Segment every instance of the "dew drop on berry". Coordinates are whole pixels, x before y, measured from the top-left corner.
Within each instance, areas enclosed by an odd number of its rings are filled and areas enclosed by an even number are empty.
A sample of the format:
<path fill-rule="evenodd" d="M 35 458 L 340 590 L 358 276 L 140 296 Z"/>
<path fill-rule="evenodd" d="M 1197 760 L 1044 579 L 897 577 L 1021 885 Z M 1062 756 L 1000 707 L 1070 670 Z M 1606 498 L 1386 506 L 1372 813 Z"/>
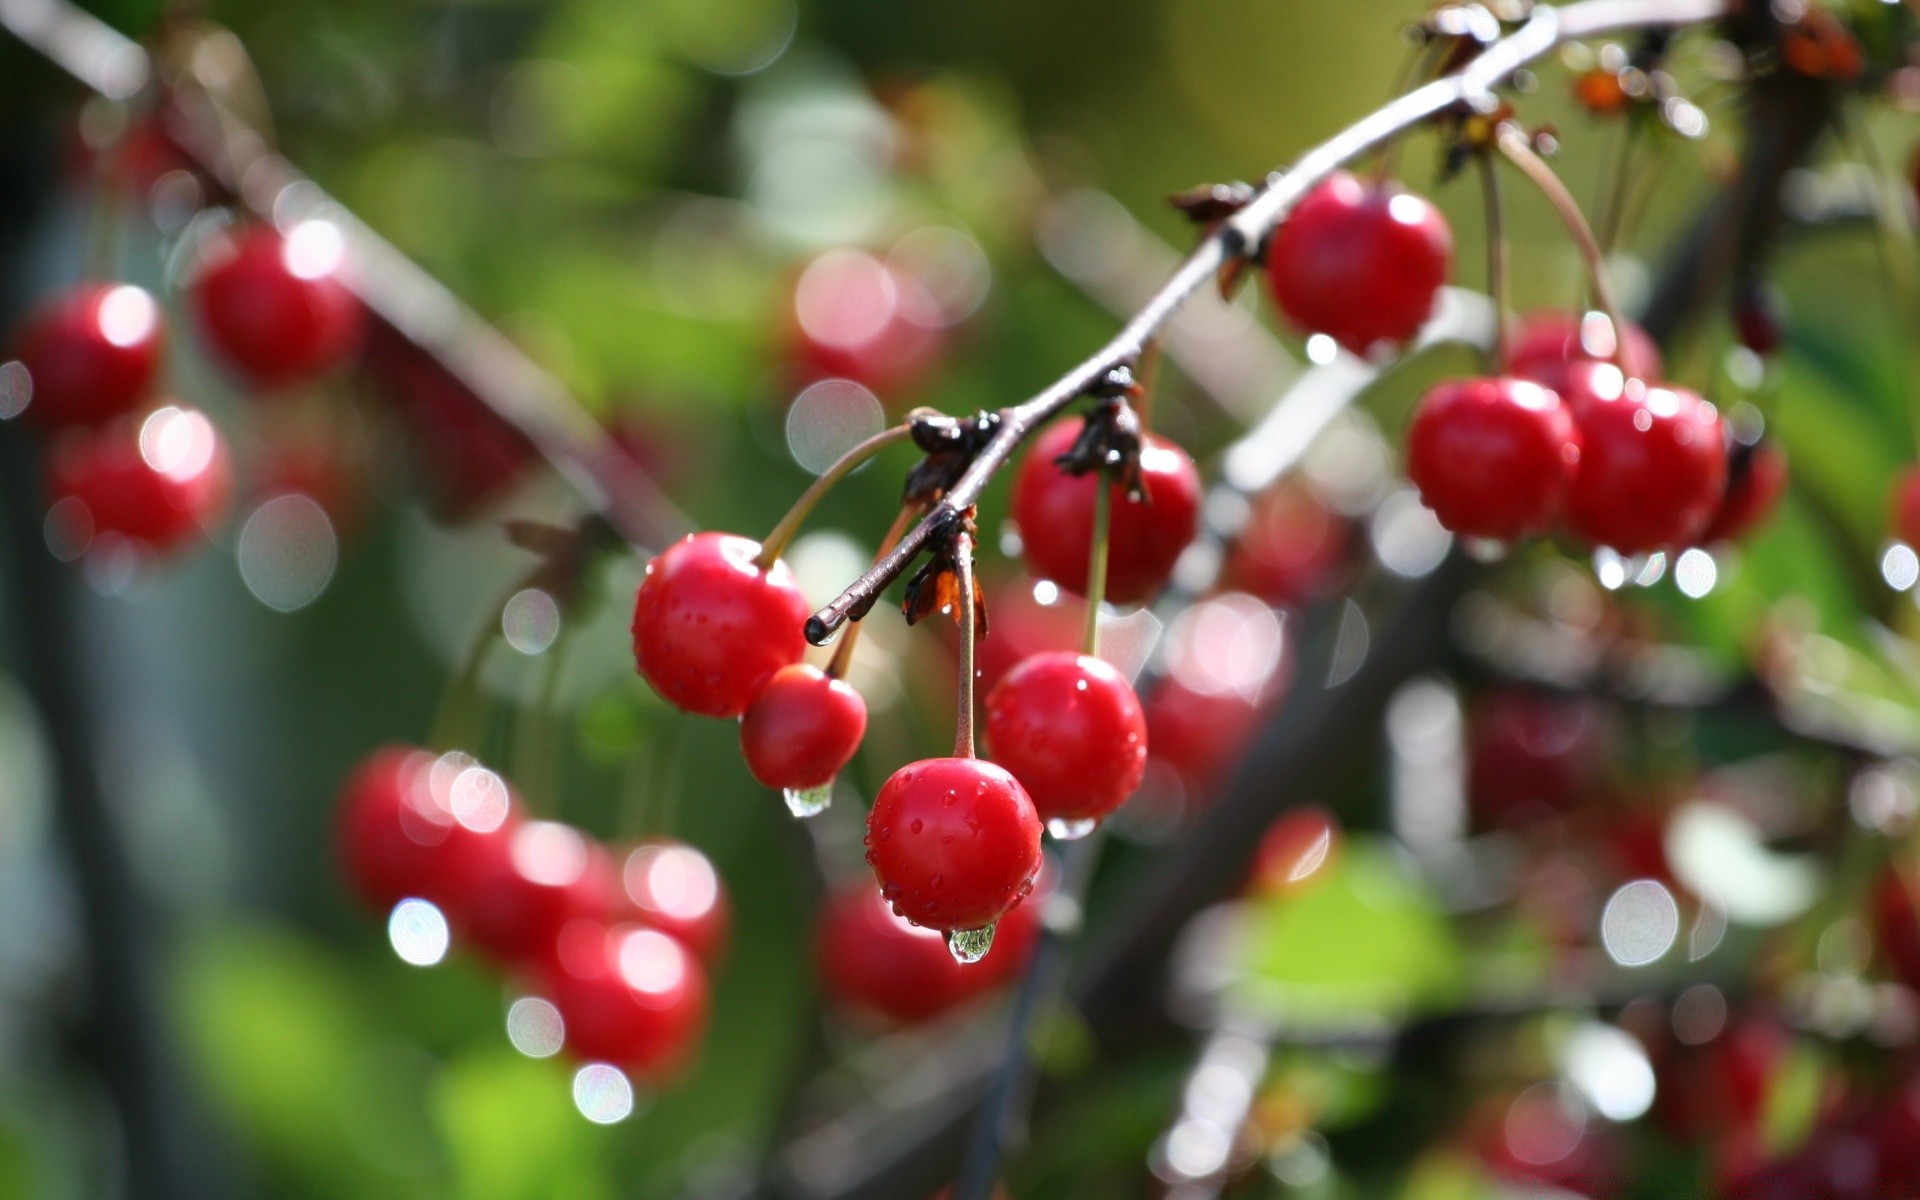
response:
<path fill-rule="evenodd" d="M 1096 818 L 1052 818 L 1047 821 L 1046 830 L 1055 840 L 1066 841 L 1078 840 L 1087 836 L 1094 830 L 1098 823 Z"/>
<path fill-rule="evenodd" d="M 828 808 L 832 800 L 833 781 L 815 787 L 802 789 L 788 788 L 783 791 L 785 803 L 794 817 L 803 819 L 815 816 Z"/>
<path fill-rule="evenodd" d="M 945 936 L 948 948 L 954 959 L 961 964 L 971 964 L 980 961 L 991 949 L 996 925 L 989 924 L 975 929 L 947 931 Z"/>

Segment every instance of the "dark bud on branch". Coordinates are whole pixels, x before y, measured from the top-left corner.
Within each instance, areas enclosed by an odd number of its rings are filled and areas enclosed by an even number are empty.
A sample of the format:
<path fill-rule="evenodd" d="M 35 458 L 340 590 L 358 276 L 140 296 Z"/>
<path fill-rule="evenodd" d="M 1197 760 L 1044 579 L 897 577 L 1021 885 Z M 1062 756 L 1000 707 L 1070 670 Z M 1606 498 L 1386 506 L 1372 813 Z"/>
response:
<path fill-rule="evenodd" d="M 590 566 L 604 553 L 623 546 L 622 538 L 606 520 L 596 515 L 589 515 L 571 528 L 525 519 L 512 519 L 502 523 L 507 540 L 515 546 L 534 555 L 538 561 L 519 584 L 521 589 L 536 588 L 551 595 L 562 611 L 571 613 L 582 590 L 582 582 Z"/>
<path fill-rule="evenodd" d="M 928 410 L 916 410 L 911 425 L 911 439 L 927 456 L 908 473 L 903 490 L 903 502 L 930 506 L 938 501 L 963 475 L 981 449 L 987 445 L 1001 426 L 1000 413 L 983 411 L 971 417 L 958 418 Z"/>
<path fill-rule="evenodd" d="M 1258 190 L 1243 181 L 1222 184 L 1205 185 L 1169 196 L 1169 202 L 1202 229 L 1203 235 L 1211 235 L 1219 224 L 1239 211 L 1255 198 Z M 1246 277 L 1247 256 L 1235 254 L 1226 259 L 1217 275 L 1219 293 L 1223 301 L 1230 301 Z"/>
<path fill-rule="evenodd" d="M 1138 415 L 1128 400 L 1140 392 L 1130 368 L 1123 366 L 1115 368 L 1093 393 L 1100 398 L 1071 447 L 1054 461 L 1063 471 L 1077 476 L 1097 469 L 1122 486 L 1129 498 L 1137 502 L 1150 502 L 1140 470 L 1139 460 L 1143 435 Z"/>
<path fill-rule="evenodd" d="M 903 607 L 904 618 L 911 626 L 932 613 L 947 612 L 959 623 L 962 611 L 957 554 L 959 538 L 976 539 L 975 509 L 970 507 L 963 512 L 945 514 L 929 536 L 930 557 L 907 582 Z M 986 637 L 988 627 L 984 595 L 977 576 L 972 579 L 976 637 Z"/>

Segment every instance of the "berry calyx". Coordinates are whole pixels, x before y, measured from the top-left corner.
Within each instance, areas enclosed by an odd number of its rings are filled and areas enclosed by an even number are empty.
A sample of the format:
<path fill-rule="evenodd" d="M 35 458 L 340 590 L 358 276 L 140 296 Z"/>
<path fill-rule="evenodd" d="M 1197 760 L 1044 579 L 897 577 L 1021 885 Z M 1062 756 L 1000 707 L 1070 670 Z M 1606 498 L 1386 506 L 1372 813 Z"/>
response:
<path fill-rule="evenodd" d="M 867 712 L 864 700 L 849 684 L 808 663 L 793 663 L 774 672 L 742 716 L 740 735 L 743 754 L 754 777 L 767 787 L 792 790 L 809 790 L 829 784 L 858 748 L 866 728 Z"/>
<path fill-rule="evenodd" d="M 1615 325 L 1602 313 L 1548 310 L 1525 314 L 1518 321 L 1509 342 L 1507 367 L 1509 374 L 1539 383 L 1571 403 L 1569 393 L 1577 390 L 1572 381 L 1582 364 L 1615 364 L 1617 348 Z M 1636 323 L 1624 323 L 1629 355 L 1639 370 L 1656 379 L 1663 372 L 1662 357 L 1651 336 Z"/>
<path fill-rule="evenodd" d="M 384 912 L 404 898 L 419 897 L 444 905 L 464 895 L 475 882 L 493 872 L 493 864 L 507 858 L 511 833 L 519 818 L 504 782 L 463 754 L 436 755 L 415 747 L 390 745 L 372 753 L 351 774 L 342 789 L 338 805 L 336 844 L 342 871 L 357 894 L 373 909 Z"/>
<path fill-rule="evenodd" d="M 1308 194 L 1275 232 L 1266 252 L 1267 279 L 1276 302 L 1294 324 L 1306 332 L 1326 334 L 1354 354 L 1367 355 L 1381 342 L 1400 344 L 1410 340 L 1427 320 L 1450 269 L 1454 243 L 1446 219 L 1430 202 L 1395 185 L 1368 183 L 1345 171 L 1336 173 Z"/>
<path fill-rule="evenodd" d="M 706 1026 L 709 986 L 700 964 L 681 942 L 657 930 L 628 925 L 612 926 L 584 920 L 569 925 L 559 937 L 547 983 L 548 996 L 562 1016 L 566 1048 L 577 1058 L 612 1063 L 655 1083 L 669 1079 L 682 1069 Z"/>
<path fill-rule="evenodd" d="M 1556 518 L 1580 463 L 1580 437 L 1573 420 L 1554 393 L 1525 379 L 1499 377 L 1450 380 L 1436 386 L 1421 399 L 1408 435 L 1408 474 L 1443 526 L 1460 535 L 1506 542 L 1546 530 Z"/>
<path fill-rule="evenodd" d="M 882 788 L 869 815 L 866 837 L 867 858 L 888 901 L 900 916 L 921 926 L 952 932 L 987 928 L 1012 909 L 1030 892 L 1041 867 L 1041 823 L 1025 790 L 1004 767 L 975 758 L 938 758 L 916 761 L 896 771 Z"/>
<path fill-rule="evenodd" d="M 709 859 L 695 847 L 676 841 L 661 839 L 641 843 L 628 853 L 622 865 L 621 882 L 633 913 L 642 923 L 675 936 L 704 963 L 713 964 L 723 955 L 731 926 L 731 907 L 719 876 Z"/>
<path fill-rule="evenodd" d="M 1896 479 L 1889 495 L 1890 531 L 1895 538 L 1913 547 L 1920 547 L 1920 464 L 1905 468 Z"/>
<path fill-rule="evenodd" d="M 885 1024 L 914 1025 L 942 1016 L 1003 985 L 1019 973 L 1039 936 L 1039 903 L 1023 903 L 1001 919 L 991 948 L 979 962 L 965 965 L 954 960 L 939 932 L 913 924 L 894 912 L 876 886 L 864 882 L 834 892 L 823 908 L 816 927 L 815 958 L 822 986 L 834 1004 Z"/>
<path fill-rule="evenodd" d="M 1042 821 L 1076 822 L 1101 819 L 1122 805 L 1139 786 L 1146 767 L 1148 739 L 1145 715 L 1130 683 L 1113 665 L 1089 655 L 1052 651 L 1028 658 L 1000 681 L 987 699 L 987 736 L 992 759 L 1008 769 L 1026 791 Z"/>
<path fill-rule="evenodd" d="M 56 448 L 49 468 L 48 487 L 52 504 L 76 503 L 84 513 L 92 537 L 115 536 L 154 554 L 173 550 L 204 531 L 224 512 L 230 493 L 230 468 L 223 438 L 202 412 L 180 406 L 165 406 L 138 422 L 126 417 L 94 430 L 75 434 Z"/>
<path fill-rule="evenodd" d="M 1572 534 L 1625 554 L 1686 546 L 1695 543 L 1718 511 L 1725 492 L 1727 464 L 1725 429 L 1715 407 L 1685 388 L 1627 380 L 1617 394 L 1594 396 L 1575 409 L 1582 440 L 1580 464 L 1567 500 L 1564 523 Z"/>
<path fill-rule="evenodd" d="M 30 390 L 24 417 L 43 428 L 70 425 L 96 425 L 135 410 L 153 389 L 159 374 L 165 340 L 160 311 L 152 295 L 137 286 L 121 284 L 85 286 L 72 290 L 29 316 L 15 338 L 14 355 L 27 370 Z"/>
<path fill-rule="evenodd" d="M 464 893 L 446 898 L 442 905 L 455 932 L 499 963 L 513 965 L 538 962 L 551 953 L 561 929 L 573 920 L 607 921 L 615 915 L 621 899 L 620 883 L 610 855 L 572 827 L 553 821 L 528 821 L 511 830 L 506 854 L 490 858 Z"/>
<path fill-rule="evenodd" d="M 1764 438 L 1751 445 L 1736 443 L 1729 464 L 1727 488 L 1718 510 L 1699 540 L 1705 544 L 1737 541 L 1766 520 L 1777 506 L 1788 485 L 1789 469 L 1786 453 L 1774 439 Z"/>
<path fill-rule="evenodd" d="M 189 298 L 201 331 L 213 350 L 253 389 L 266 391 L 309 380 L 344 363 L 360 345 L 365 310 L 339 276 L 346 249 L 340 229 L 328 221 L 308 221 L 283 234 L 269 225 L 253 225 L 209 241 L 189 287 Z"/>
<path fill-rule="evenodd" d="M 800 660 L 806 648 L 803 627 L 811 612 L 789 568 L 781 561 L 763 570 L 756 561 L 762 547 L 751 539 L 715 532 L 689 535 L 651 560 L 637 594 L 631 630 L 637 669 L 660 696 L 682 710 L 711 717 L 741 716 L 774 672 Z"/>
<path fill-rule="evenodd" d="M 1151 598 L 1167 580 L 1176 561 L 1197 532 L 1201 488 L 1198 473 L 1190 457 L 1176 443 L 1149 433 L 1140 449 L 1140 473 L 1147 499 L 1135 502 L 1116 484 L 1109 483 L 1111 514 L 1106 600 L 1116 604 L 1137 604 Z M 1054 461 L 1071 447 L 1085 421 L 1077 419 L 1059 422 L 1039 435 L 1019 468 L 1013 485 L 1011 512 L 1020 529 L 1028 571 L 1080 596 L 1088 586 L 1088 550 L 1093 535 L 1099 471 L 1074 476 Z"/>

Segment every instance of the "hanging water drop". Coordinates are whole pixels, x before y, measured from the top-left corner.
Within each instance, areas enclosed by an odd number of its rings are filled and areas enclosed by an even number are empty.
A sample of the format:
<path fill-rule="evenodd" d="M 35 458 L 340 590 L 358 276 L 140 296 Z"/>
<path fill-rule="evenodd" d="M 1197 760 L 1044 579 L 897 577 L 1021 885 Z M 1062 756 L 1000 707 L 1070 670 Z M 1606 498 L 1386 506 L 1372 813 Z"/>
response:
<path fill-rule="evenodd" d="M 805 819 L 815 816 L 829 807 L 832 798 L 833 784 L 832 780 L 813 788 L 800 789 L 788 788 L 783 791 L 784 800 L 791 813 L 797 818 Z"/>
<path fill-rule="evenodd" d="M 1050 818 L 1046 824 L 1047 832 L 1055 839 L 1061 841 L 1072 841 L 1081 839 L 1092 833 L 1098 823 L 1097 818 Z"/>
<path fill-rule="evenodd" d="M 980 961 L 989 951 L 992 945 L 995 929 L 995 924 L 989 924 L 975 929 L 947 931 L 945 936 L 948 948 L 954 959 L 961 964 L 971 964 Z"/>

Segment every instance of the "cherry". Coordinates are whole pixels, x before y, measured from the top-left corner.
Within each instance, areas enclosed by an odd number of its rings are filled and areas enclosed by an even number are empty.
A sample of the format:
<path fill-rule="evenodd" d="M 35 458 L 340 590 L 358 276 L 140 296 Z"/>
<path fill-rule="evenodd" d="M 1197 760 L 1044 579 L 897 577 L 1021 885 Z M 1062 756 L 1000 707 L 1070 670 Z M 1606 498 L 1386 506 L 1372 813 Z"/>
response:
<path fill-rule="evenodd" d="M 1069 650 L 1079 645 L 1084 633 L 1084 602 L 1049 581 L 1036 582 L 1021 575 L 995 590 L 987 607 L 991 617 L 991 636 L 979 640 L 976 646 L 977 687 L 981 693 L 990 695 L 1003 677 L 1031 655 L 1050 650 Z"/>
<path fill-rule="evenodd" d="M 1701 1045 L 1668 1045 L 1656 1059 L 1658 1086 L 1652 1115 L 1675 1137 L 1691 1141 L 1734 1138 L 1757 1129 L 1764 1115 L 1771 1086 L 1792 1052 L 1792 1036 L 1776 1017 L 1760 1009 L 1735 1016 L 1722 1030 Z"/>
<path fill-rule="evenodd" d="M 1687 546 L 1697 541 L 1718 511 L 1725 492 L 1727 468 L 1726 436 L 1717 409 L 1694 393 L 1679 387 L 1627 380 L 1618 393 L 1598 395 L 1575 409 L 1582 439 L 1580 466 L 1566 504 L 1565 525 L 1576 535 L 1624 554 Z"/>
<path fill-rule="evenodd" d="M 1914 889 L 1912 873 L 1899 864 L 1888 864 L 1874 884 L 1872 899 L 1875 939 L 1881 960 L 1894 976 L 1911 988 L 1920 989 L 1920 893 Z"/>
<path fill-rule="evenodd" d="M 791 359 L 801 379 L 844 378 L 863 384 L 891 403 L 918 385 L 937 362 L 944 345 L 943 318 L 934 299 L 915 277 L 859 250 L 837 249 L 822 254 L 807 266 L 797 280 L 792 301 Z"/>
<path fill-rule="evenodd" d="M 1736 442 L 1729 462 L 1727 487 L 1719 509 L 1699 539 L 1704 545 L 1738 540 L 1766 520 L 1777 506 L 1787 487 L 1789 472 L 1787 455 L 1775 440 L 1764 438 L 1751 445 Z"/>
<path fill-rule="evenodd" d="M 339 275 L 346 248 L 339 227 L 324 221 L 307 221 L 284 235 L 269 225 L 253 225 L 209 240 L 189 286 L 189 298 L 205 339 L 248 386 L 258 390 L 272 390 L 311 379 L 344 363 L 358 349 L 365 311 Z"/>
<path fill-rule="evenodd" d="M 1408 435 L 1408 474 L 1443 526 L 1460 535 L 1505 542 L 1545 530 L 1555 519 L 1580 462 L 1580 439 L 1572 418 L 1552 391 L 1520 378 L 1451 379 L 1436 386 L 1421 399 Z"/>
<path fill-rule="evenodd" d="M 1057 651 L 1035 655 L 1019 665 L 999 682 L 987 699 L 987 738 L 994 760 L 1008 769 L 1026 791 L 1042 821 L 1080 821 L 1104 817 L 1125 802 L 1139 786 L 1146 767 L 1148 742 L 1145 715 L 1130 683 L 1112 664 L 1088 655 Z"/>
<path fill-rule="evenodd" d="M 913 762 L 895 772 L 883 786 L 869 815 L 866 842 L 868 861 L 895 912 L 916 924 L 945 931 L 967 931 L 989 926 L 1020 903 L 1030 891 L 1041 866 L 1041 823 L 1028 796 L 1012 774 L 994 763 L 972 758 L 938 758 Z"/>
<path fill-rule="evenodd" d="M 730 904 L 718 873 L 708 858 L 696 848 L 677 841 L 658 839 L 636 845 L 625 858 L 621 874 L 625 896 L 640 922 L 675 936 L 704 963 L 713 964 L 723 956 L 731 926 Z"/>
<path fill-rule="evenodd" d="M 865 731 L 868 716 L 864 700 L 849 684 L 808 663 L 794 663 L 779 669 L 767 680 L 742 717 L 740 735 L 743 754 L 754 777 L 766 787 L 806 791 L 829 784 L 857 750 Z"/>
<path fill-rule="evenodd" d="M 88 516 L 93 537 L 111 534 L 156 554 L 175 549 L 216 522 L 227 504 L 231 484 L 226 447 L 215 426 L 200 411 L 167 405 L 138 422 L 124 417 L 99 429 L 75 433 L 55 448 L 49 468 L 48 487 L 53 504 L 76 501 Z"/>
<path fill-rule="evenodd" d="M 1508 347 L 1508 373 L 1537 382 L 1567 399 L 1580 364 L 1613 364 L 1616 335 L 1612 324 L 1604 314 L 1546 310 L 1525 315 L 1518 320 Z M 1657 379 L 1664 369 L 1658 347 L 1642 327 L 1627 321 L 1625 335 L 1637 369 Z"/>
<path fill-rule="evenodd" d="M 343 787 L 339 801 L 336 842 L 343 872 L 361 898 L 382 913 L 406 897 L 421 897 L 443 905 L 464 895 L 476 880 L 492 873 L 492 864 L 508 857 L 510 834 L 519 821 L 510 796 L 500 779 L 462 755 L 437 756 L 415 747 L 396 745 L 377 749 L 354 770 Z"/>
<path fill-rule="evenodd" d="M 1599 713 L 1590 702 L 1516 688 L 1490 693 L 1474 709 L 1469 742 L 1468 797 L 1475 816 L 1487 827 L 1514 824 L 1539 813 L 1568 810 L 1596 781 L 1605 760 L 1605 737 Z"/>
<path fill-rule="evenodd" d="M 699 961 L 676 939 L 656 930 L 629 925 L 608 926 L 581 919 L 561 931 L 547 981 L 547 992 L 562 1018 L 567 1049 L 579 1059 L 614 1063 L 656 1084 L 670 1078 L 682 1069 L 705 1028 L 708 1008 L 708 985 Z"/>
<path fill-rule="evenodd" d="M 135 410 L 154 388 L 163 359 L 165 336 L 159 308 L 150 293 L 131 285 L 100 284 L 79 287 L 61 296 L 29 316 L 16 335 L 14 353 L 27 372 L 31 389 L 25 416 L 40 426 L 95 425 Z"/>
<path fill-rule="evenodd" d="M 1192 606 L 1169 626 L 1167 640 L 1168 675 L 1144 698 L 1152 764 L 1173 770 L 1191 790 L 1209 790 L 1232 771 L 1257 731 L 1263 715 L 1284 691 L 1290 676 L 1290 663 L 1280 621 L 1266 605 L 1242 593 L 1225 593 Z"/>
<path fill-rule="evenodd" d="M 1139 460 L 1146 500 L 1132 501 L 1117 484 L 1110 484 L 1111 515 L 1106 600 L 1116 604 L 1136 604 L 1150 599 L 1166 581 L 1175 563 L 1197 532 L 1201 481 L 1190 457 L 1177 444 L 1150 433 L 1143 441 Z M 1072 445 L 1084 422 L 1078 419 L 1057 423 L 1037 437 L 1015 476 L 1010 510 L 1020 529 L 1027 568 L 1031 574 L 1084 596 L 1096 503 L 1096 471 L 1077 476 L 1066 472 L 1054 461 Z"/>
<path fill-rule="evenodd" d="M 530 821 L 516 826 L 509 837 L 507 854 L 490 857 L 465 891 L 442 902 L 454 931 L 499 963 L 511 965 L 537 962 L 550 953 L 562 928 L 575 919 L 606 922 L 615 915 L 621 900 L 620 879 L 609 853 L 569 826 L 552 821 Z"/>
<path fill-rule="evenodd" d="M 762 547 L 755 541 L 724 533 L 706 532 L 687 536 L 650 561 L 636 598 L 631 632 L 638 671 L 663 698 L 682 710 L 715 717 L 740 716 L 776 670 L 800 660 L 806 648 L 804 625 L 811 612 L 789 568 L 781 560 L 764 570 L 754 562 Z"/>
<path fill-rule="evenodd" d="M 1285 813 L 1269 826 L 1255 851 L 1248 890 L 1256 896 L 1277 897 L 1293 894 L 1310 885 L 1337 859 L 1342 837 L 1338 823 L 1326 810 L 1317 806 L 1308 806 Z"/>
<path fill-rule="evenodd" d="M 1343 170 L 1310 191 L 1273 235 L 1266 254 L 1269 287 L 1278 305 L 1295 325 L 1306 331 L 1326 334 L 1355 354 L 1368 355 L 1379 342 L 1404 343 L 1426 322 L 1449 272 L 1453 251 L 1453 238 L 1443 215 L 1423 198 L 1389 184 L 1369 184 Z"/>
<path fill-rule="evenodd" d="M 1223 570 L 1223 585 L 1258 597 L 1276 606 L 1296 605 L 1331 592 L 1343 573 L 1350 535 L 1346 521 L 1329 509 L 1308 486 L 1290 483 L 1273 489 L 1255 502 L 1252 513 L 1235 542 Z M 995 609 L 995 621 L 1000 621 L 1000 610 Z"/>
<path fill-rule="evenodd" d="M 1891 531 L 1894 537 L 1910 546 L 1920 547 L 1920 464 L 1905 468 L 1896 479 L 1890 492 L 1889 502 Z"/>
<path fill-rule="evenodd" d="M 815 947 L 817 968 L 826 993 L 837 1005 L 888 1024 L 913 1025 L 941 1016 L 1001 986 L 1019 974 L 1038 939 L 1040 904 L 1037 897 L 1012 910 L 1000 921 L 991 949 L 975 964 L 956 962 L 939 932 L 913 924 L 894 912 L 878 888 L 864 882 L 836 891 L 826 902 L 817 921 Z"/>

